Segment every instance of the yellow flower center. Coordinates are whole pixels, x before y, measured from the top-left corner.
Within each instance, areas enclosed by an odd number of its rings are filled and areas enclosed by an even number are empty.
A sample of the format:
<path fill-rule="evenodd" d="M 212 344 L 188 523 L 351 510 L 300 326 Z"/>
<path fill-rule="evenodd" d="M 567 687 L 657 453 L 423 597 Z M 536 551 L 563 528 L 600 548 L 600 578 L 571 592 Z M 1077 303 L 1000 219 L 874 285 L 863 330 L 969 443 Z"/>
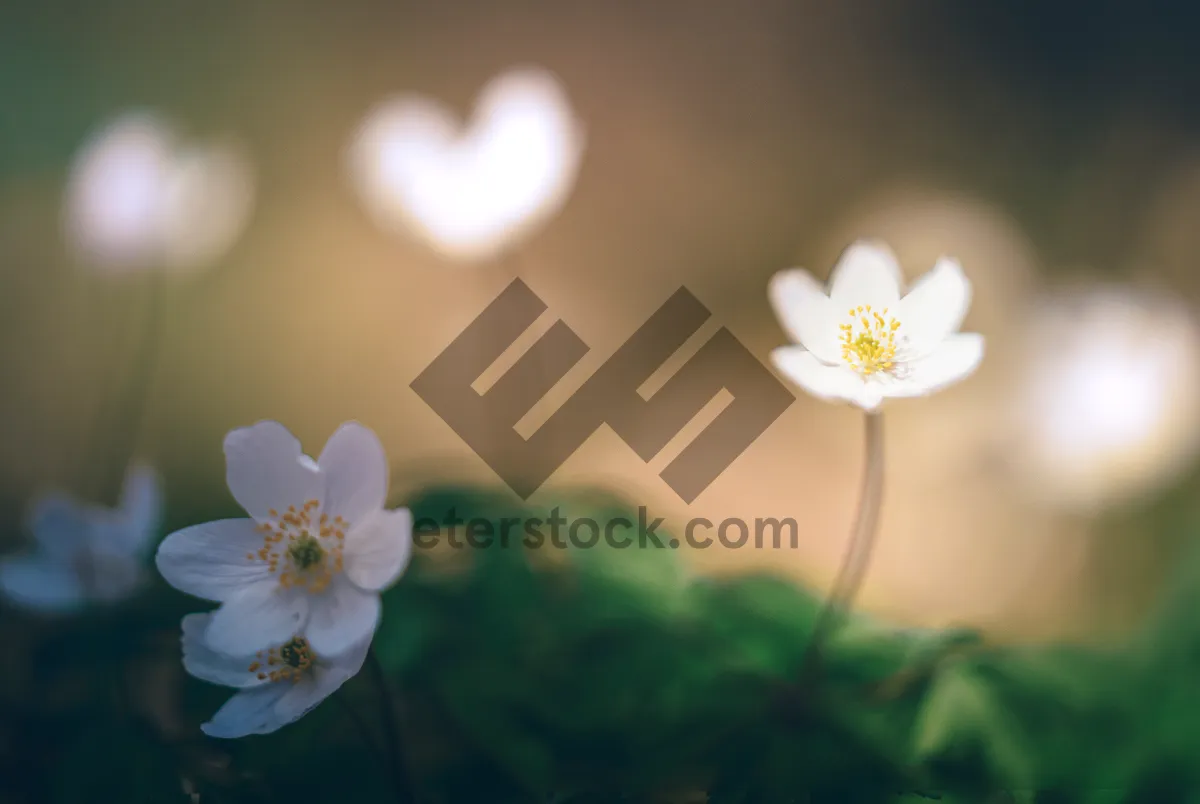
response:
<path fill-rule="evenodd" d="M 266 562 L 271 573 L 277 573 L 282 587 L 304 589 L 312 593 L 320 593 L 326 589 L 334 576 L 343 570 L 343 544 L 349 524 L 339 516 L 330 519 L 328 515 L 321 512 L 318 500 L 309 500 L 299 509 L 292 505 L 282 515 L 273 509 L 269 511 L 270 521 L 260 524 L 257 529 L 265 536 L 263 546 L 255 553 L 247 553 L 247 560 Z"/>
<path fill-rule="evenodd" d="M 870 305 L 863 305 L 849 310 L 850 323 L 840 324 L 842 353 L 843 360 L 852 368 L 865 377 L 881 372 L 889 372 L 894 368 L 896 355 L 896 334 L 902 324 L 894 318 L 888 316 L 888 308 L 875 312 Z"/>
<path fill-rule="evenodd" d="M 250 664 L 248 669 L 256 674 L 258 679 L 274 682 L 285 681 L 297 682 L 312 668 L 316 658 L 306 639 L 302 637 L 294 637 L 289 641 L 280 647 L 258 652 L 255 661 Z"/>

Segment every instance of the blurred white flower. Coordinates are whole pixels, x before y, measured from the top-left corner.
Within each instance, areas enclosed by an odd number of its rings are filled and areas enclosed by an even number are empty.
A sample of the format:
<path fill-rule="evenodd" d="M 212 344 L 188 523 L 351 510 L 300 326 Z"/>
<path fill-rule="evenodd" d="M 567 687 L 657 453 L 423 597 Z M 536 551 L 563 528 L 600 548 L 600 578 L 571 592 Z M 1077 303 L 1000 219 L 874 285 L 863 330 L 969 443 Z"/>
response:
<path fill-rule="evenodd" d="M 1200 335 L 1195 317 L 1178 299 L 1115 285 L 1062 291 L 1046 298 L 1033 311 L 1025 335 L 1011 450 L 1020 477 L 1033 495 L 1051 503 L 1079 509 L 1091 509 L 1120 502 L 1153 489 L 1185 468 L 1200 447 Z"/>
<path fill-rule="evenodd" d="M 67 187 L 64 212 L 67 236 L 84 259 L 108 271 L 126 271 L 153 268 L 184 271 L 202 267 L 220 258 L 233 245 L 247 223 L 253 205 L 254 184 L 248 160 L 231 145 L 185 143 L 171 125 L 161 118 L 147 113 L 135 112 L 122 115 L 96 132 L 77 154 Z"/>
<path fill-rule="evenodd" d="M 555 213 L 565 201 L 577 173 L 584 146 L 584 133 L 557 78 L 542 69 L 514 69 L 490 81 L 482 90 L 471 121 L 463 127 L 449 110 L 428 98 L 407 95 L 385 101 L 371 110 L 357 132 L 348 152 L 350 177 L 369 211 L 383 227 L 398 227 L 419 236 L 440 252 L 454 259 L 473 260 L 489 258 Z"/>
<path fill-rule="evenodd" d="M 166 581 L 183 592 L 224 604 L 213 613 L 206 638 L 210 648 L 229 655 L 242 655 L 303 633 L 319 654 L 334 656 L 372 635 L 381 615 L 380 591 L 394 582 L 408 564 L 412 542 L 412 518 L 408 509 L 384 510 L 388 486 L 388 465 L 382 445 L 372 431 L 356 422 L 345 423 L 331 436 L 317 462 L 302 452 L 300 443 L 281 423 L 265 421 L 229 432 L 224 443 L 229 489 L 251 518 L 221 520 L 189 527 L 169 535 L 159 547 L 156 563 Z"/>
<path fill-rule="evenodd" d="M 237 738 L 249 735 L 270 733 L 301 718 L 332 694 L 361 669 L 370 646 L 370 638 L 363 640 L 338 657 L 330 658 L 315 652 L 304 636 L 293 636 L 269 648 L 237 657 L 230 657 L 214 651 L 208 646 L 204 637 L 209 628 L 212 614 L 202 613 L 184 616 L 182 623 L 183 664 L 187 672 L 199 679 L 239 690 L 201 728 L 205 734 L 218 738 Z"/>
<path fill-rule="evenodd" d="M 831 401 L 847 401 L 867 411 L 877 410 L 885 398 L 924 396 L 966 378 L 975 370 L 983 356 L 983 336 L 958 332 L 970 302 L 970 286 L 957 262 L 944 257 L 901 298 L 902 277 L 894 254 L 883 244 L 860 240 L 846 250 L 831 275 L 829 295 L 806 270 L 794 269 L 777 273 L 770 282 L 769 296 L 778 317 L 796 345 L 776 348 L 771 359 L 783 374 L 816 397 Z"/>
<path fill-rule="evenodd" d="M 119 506 L 113 509 L 87 504 L 60 493 L 47 494 L 32 505 L 29 526 L 37 546 L 31 553 L 0 559 L 0 593 L 17 604 L 36 610 L 55 612 L 76 610 L 90 602 L 114 603 L 133 594 L 145 578 L 145 560 L 162 516 L 162 500 L 157 475 L 150 467 L 134 466 L 127 473 Z"/>

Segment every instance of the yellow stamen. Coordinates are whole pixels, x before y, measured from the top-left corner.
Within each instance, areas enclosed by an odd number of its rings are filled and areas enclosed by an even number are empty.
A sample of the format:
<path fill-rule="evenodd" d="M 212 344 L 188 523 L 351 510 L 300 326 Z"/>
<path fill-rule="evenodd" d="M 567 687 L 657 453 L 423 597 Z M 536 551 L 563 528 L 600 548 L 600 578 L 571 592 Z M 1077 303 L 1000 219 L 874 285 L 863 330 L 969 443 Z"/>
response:
<path fill-rule="evenodd" d="M 277 577 L 282 588 L 297 588 L 313 593 L 323 592 L 329 587 L 335 575 L 343 571 L 343 552 L 345 533 L 351 525 L 340 516 L 330 518 L 329 514 L 320 512 L 320 501 L 309 498 L 300 507 L 290 506 L 281 514 L 273 508 L 270 512 L 271 519 L 256 528 L 263 536 L 263 545 L 255 552 L 245 554 L 248 561 L 266 563 L 268 571 Z"/>
<path fill-rule="evenodd" d="M 852 368 L 865 377 L 881 372 L 889 372 L 895 367 L 896 351 L 896 336 L 901 324 L 894 318 L 887 317 L 888 308 L 876 313 L 869 304 L 849 309 L 850 322 L 839 325 L 843 360 Z"/>
<path fill-rule="evenodd" d="M 316 658 L 307 640 L 303 637 L 295 637 L 280 647 L 258 652 L 256 659 L 246 668 L 259 679 L 273 682 L 286 681 L 297 682 L 312 668 Z M 275 668 L 263 670 L 264 664 L 268 668 Z"/>

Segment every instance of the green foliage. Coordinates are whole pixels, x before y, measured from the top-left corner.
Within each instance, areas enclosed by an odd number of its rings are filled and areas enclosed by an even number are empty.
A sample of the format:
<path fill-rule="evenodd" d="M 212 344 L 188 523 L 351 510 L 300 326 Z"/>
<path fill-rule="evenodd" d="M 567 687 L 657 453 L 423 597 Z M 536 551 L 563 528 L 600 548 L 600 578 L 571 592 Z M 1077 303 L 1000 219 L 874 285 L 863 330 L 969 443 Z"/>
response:
<path fill-rule="evenodd" d="M 1158 617 L 1125 649 L 989 646 L 969 632 L 897 629 L 863 617 L 852 618 L 829 645 L 818 685 L 800 690 L 793 680 L 820 601 L 793 585 L 764 576 L 722 580 L 689 577 L 669 548 L 528 549 L 515 541 L 438 557 L 420 553 L 399 584 L 387 592 L 374 651 L 398 700 L 406 765 L 425 804 L 463 802 L 784 804 L 788 802 L 1080 802 L 1084 804 L 1200 802 L 1200 624 L 1189 566 Z M 40 667 L 61 668 L 61 673 L 38 673 L 27 692 L 3 700 L 22 741 L 0 769 L 15 800 L 156 802 L 395 801 L 385 730 L 386 707 L 368 667 L 331 700 L 276 734 L 235 741 L 208 740 L 197 729 L 230 692 L 183 677 L 178 662 L 178 618 L 196 603 L 159 587 L 127 608 L 41 631 L 24 649 Z M 543 515 L 498 493 L 445 488 L 427 493 L 413 504 L 415 516 L 503 519 Z M 158 660 L 176 677 L 175 724 L 112 692 L 113 667 Z M 624 513 L 617 502 L 580 493 L 559 501 L 564 515 L 603 519 Z"/>

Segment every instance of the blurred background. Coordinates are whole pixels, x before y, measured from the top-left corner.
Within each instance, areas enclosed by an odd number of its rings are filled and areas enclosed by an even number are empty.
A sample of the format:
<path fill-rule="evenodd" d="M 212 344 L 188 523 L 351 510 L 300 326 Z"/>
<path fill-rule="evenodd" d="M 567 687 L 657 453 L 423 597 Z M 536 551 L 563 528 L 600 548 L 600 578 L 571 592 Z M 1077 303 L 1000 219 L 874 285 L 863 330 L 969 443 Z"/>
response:
<path fill-rule="evenodd" d="M 1173 548 L 1144 533 L 1101 536 L 1094 513 L 1151 499 L 1186 477 L 1198 415 L 1193 263 L 1200 189 L 1189 44 L 1193 21 L 1099 3 L 1085 17 L 1036 4 L 870 3 L 634 4 L 464 3 L 423 8 L 400 4 L 182 6 L 124 2 L 92 8 L 14 2 L 5 9 L 0 60 L 6 110 L 0 120 L 3 427 L 0 463 L 13 547 L 23 501 L 46 485 L 112 497 L 122 448 L 159 466 L 171 490 L 193 484 L 223 495 L 220 444 L 226 430 L 262 418 L 280 419 L 314 450 L 341 421 L 356 417 L 379 432 L 397 464 L 397 491 L 439 477 L 495 482 L 487 468 L 408 387 L 409 382 L 518 274 L 593 350 L 556 390 L 563 399 L 682 283 L 761 359 L 784 339 L 764 296 L 770 274 L 796 264 L 825 278 L 841 250 L 858 236 L 887 239 L 912 279 L 944 252 L 960 258 L 977 291 L 966 327 L 989 336 L 989 357 L 975 380 L 934 399 L 896 404 L 890 418 L 888 496 L 879 551 L 864 601 L 908 620 L 970 623 L 1036 636 L 1124 626 L 1138 613 Z M 798 550 L 711 549 L 690 557 L 704 573 L 765 568 L 816 584 L 830 575 L 845 541 L 857 489 L 861 438 L 856 414 L 803 397 L 689 508 L 657 476 L 673 449 L 647 464 L 602 430 L 551 481 L 610 485 L 671 517 L 796 516 L 807 529 Z M 557 93 L 536 82 L 517 100 L 541 144 L 522 165 L 549 175 L 550 210 L 532 225 L 462 256 L 453 243 L 471 236 L 461 202 L 415 208 L 452 217 L 439 243 L 407 236 L 380 152 L 389 110 L 416 94 L 468 125 L 487 84 L 520 69 L 549 70 Z M 147 338 L 158 341 L 143 406 L 135 407 Z M 185 185 L 178 203 L 152 201 L 156 181 Z M 501 205 L 521 181 L 485 176 Z M 157 236 L 149 219 L 166 205 L 174 217 Z M 1058 317 L 1076 337 L 1041 331 Z M 162 293 L 149 275 L 168 269 Z"/>
<path fill-rule="evenodd" d="M 1152 604 L 1185 544 L 1163 521 L 1190 516 L 1200 418 L 1200 280 L 1200 75 L 1194 50 L 1200 13 L 1158 4 L 993 2 L 545 2 L 541 1 L 188 3 L 118 0 L 94 5 L 9 0 L 0 15 L 0 549 L 23 550 L 27 501 L 51 487 L 112 505 L 126 461 L 139 457 L 162 472 L 170 527 L 195 522 L 178 500 L 227 499 L 220 443 L 228 430 L 266 417 L 284 422 L 314 454 L 342 420 L 358 419 L 380 434 L 392 458 L 395 501 L 434 481 L 496 485 L 496 477 L 408 386 L 415 377 L 517 275 L 531 288 L 592 350 L 538 409 L 543 419 L 682 284 L 762 361 L 785 337 L 765 298 L 770 275 L 797 265 L 825 279 L 842 249 L 860 236 L 886 239 L 912 280 L 943 254 L 959 257 L 976 293 L 964 329 L 986 334 L 989 354 L 976 377 L 938 396 L 888 408 L 887 485 L 881 535 L 862 605 L 905 625 L 975 625 L 1002 640 L 1103 640 L 1133 628 Z M 645 464 L 611 432 L 599 431 L 533 498 L 548 502 L 562 487 L 603 487 L 678 523 L 690 517 L 795 517 L 802 524 L 799 548 L 681 551 L 697 574 L 773 573 L 820 589 L 832 578 L 850 527 L 861 468 L 860 415 L 798 394 L 796 403 L 690 506 L 656 476 L 683 443 Z"/>

